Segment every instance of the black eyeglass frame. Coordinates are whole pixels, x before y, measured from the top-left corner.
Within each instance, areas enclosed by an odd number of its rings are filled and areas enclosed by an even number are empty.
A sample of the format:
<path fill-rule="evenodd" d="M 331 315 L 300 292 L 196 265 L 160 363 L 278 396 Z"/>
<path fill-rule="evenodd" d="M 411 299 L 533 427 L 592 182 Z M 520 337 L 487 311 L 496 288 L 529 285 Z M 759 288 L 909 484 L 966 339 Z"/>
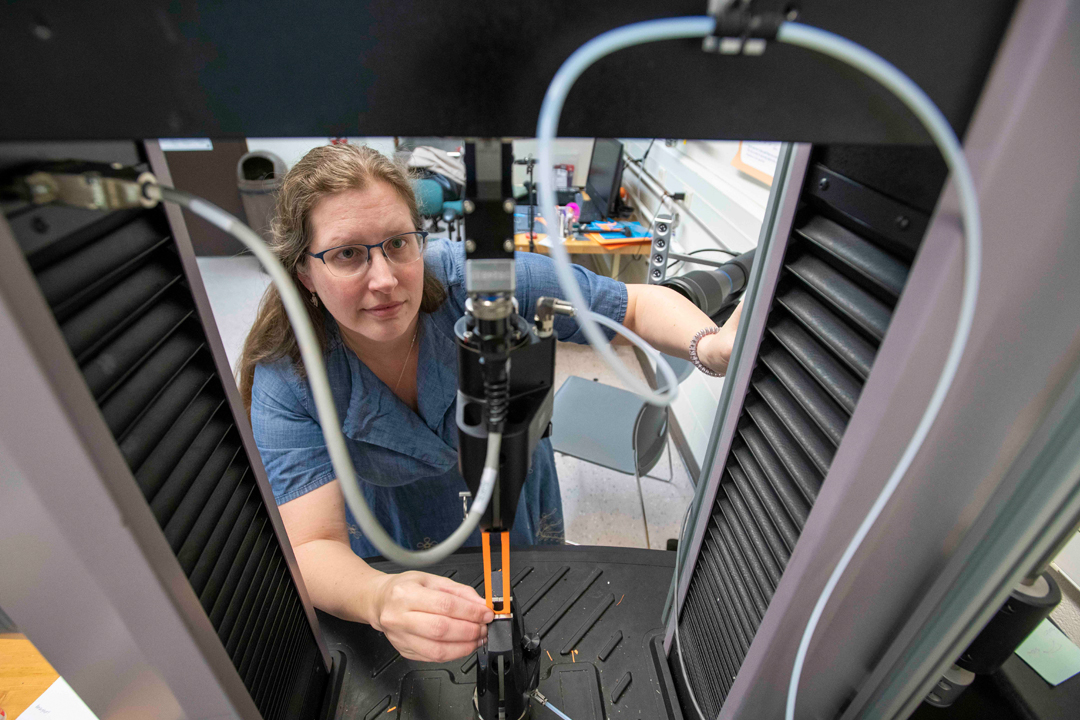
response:
<path fill-rule="evenodd" d="M 370 265 L 373 248 L 378 248 L 383 251 L 384 258 L 389 264 L 398 265 L 408 264 L 417 260 L 410 261 L 407 263 L 398 263 L 391 259 L 387 253 L 384 247 L 386 243 L 399 238 L 410 235 L 420 236 L 421 250 L 421 258 L 427 242 L 428 232 L 422 231 L 410 231 L 392 236 L 377 244 L 360 244 L 352 243 L 333 247 L 318 253 L 307 252 L 306 254 L 321 261 L 326 265 L 324 255 L 332 251 L 348 247 L 361 247 L 368 250 L 368 264 Z"/>

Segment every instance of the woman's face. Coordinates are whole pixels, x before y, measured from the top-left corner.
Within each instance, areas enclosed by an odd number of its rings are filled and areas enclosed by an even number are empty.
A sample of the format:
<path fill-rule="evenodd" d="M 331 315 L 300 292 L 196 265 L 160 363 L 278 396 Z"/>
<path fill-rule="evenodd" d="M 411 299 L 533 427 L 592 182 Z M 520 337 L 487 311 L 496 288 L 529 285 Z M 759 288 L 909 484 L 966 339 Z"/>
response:
<path fill-rule="evenodd" d="M 376 343 L 395 340 L 408 331 L 419 310 L 423 289 L 424 259 L 406 264 L 391 264 L 379 248 L 371 248 L 370 262 L 365 272 L 348 277 L 335 277 L 322 261 L 308 256 L 298 275 L 306 288 L 315 293 L 345 332 Z M 407 206 L 388 183 L 377 182 L 363 190 L 348 190 L 324 198 L 314 207 L 309 219 L 312 240 L 308 252 L 317 253 L 343 245 L 356 244 L 373 245 L 397 235 L 415 230 Z"/>

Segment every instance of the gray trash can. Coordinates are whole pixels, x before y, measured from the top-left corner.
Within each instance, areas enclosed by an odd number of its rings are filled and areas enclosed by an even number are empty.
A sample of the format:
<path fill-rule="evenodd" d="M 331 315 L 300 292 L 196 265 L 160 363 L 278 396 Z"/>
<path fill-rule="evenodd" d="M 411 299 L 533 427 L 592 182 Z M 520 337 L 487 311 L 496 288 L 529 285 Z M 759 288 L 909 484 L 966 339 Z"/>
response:
<path fill-rule="evenodd" d="M 276 154 L 265 151 L 248 152 L 239 159 L 237 166 L 237 180 L 239 192 L 248 221 L 253 229 L 265 239 L 270 240 L 270 225 L 274 216 L 277 191 L 281 186 L 286 170 L 285 164 Z"/>

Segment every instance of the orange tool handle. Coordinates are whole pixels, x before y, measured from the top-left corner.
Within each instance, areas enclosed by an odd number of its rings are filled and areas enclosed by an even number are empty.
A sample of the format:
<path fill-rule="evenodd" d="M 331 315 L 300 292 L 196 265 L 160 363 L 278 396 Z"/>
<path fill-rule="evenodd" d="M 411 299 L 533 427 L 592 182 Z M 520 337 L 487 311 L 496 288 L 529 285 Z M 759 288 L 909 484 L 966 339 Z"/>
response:
<path fill-rule="evenodd" d="M 482 531 L 482 544 L 483 568 L 485 603 L 496 615 L 507 615 L 511 614 L 510 599 L 509 551 L 510 553 L 509 532 L 492 533 L 487 531 Z M 493 591 L 491 580 L 492 568 L 490 538 L 494 534 L 500 535 L 501 549 L 502 591 L 502 609 L 496 610 L 494 606 Z"/>
<path fill-rule="evenodd" d="M 481 539 L 482 548 L 485 601 L 488 608 L 494 611 L 493 596 L 490 578 L 491 578 L 491 554 L 489 540 L 489 532 L 483 530 Z"/>
<path fill-rule="evenodd" d="M 509 532 L 501 532 L 501 559 L 502 571 L 503 599 L 502 610 L 499 614 L 509 615 L 511 611 L 510 605 L 511 601 L 510 572 L 509 559 L 510 555 Z"/>

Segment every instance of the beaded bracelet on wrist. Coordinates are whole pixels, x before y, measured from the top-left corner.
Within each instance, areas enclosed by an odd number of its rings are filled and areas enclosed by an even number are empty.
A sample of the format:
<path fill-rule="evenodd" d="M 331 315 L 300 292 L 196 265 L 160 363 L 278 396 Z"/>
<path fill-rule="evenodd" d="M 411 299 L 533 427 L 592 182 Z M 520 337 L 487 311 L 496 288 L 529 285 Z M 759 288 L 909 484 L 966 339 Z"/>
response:
<path fill-rule="evenodd" d="M 702 329 L 695 334 L 689 346 L 689 352 L 690 358 L 693 363 L 699 370 L 707 375 L 714 377 L 723 377 L 720 373 L 715 372 L 707 367 L 700 361 L 697 351 L 697 346 L 700 340 L 704 337 L 719 332 L 720 327 L 714 327 Z"/>

